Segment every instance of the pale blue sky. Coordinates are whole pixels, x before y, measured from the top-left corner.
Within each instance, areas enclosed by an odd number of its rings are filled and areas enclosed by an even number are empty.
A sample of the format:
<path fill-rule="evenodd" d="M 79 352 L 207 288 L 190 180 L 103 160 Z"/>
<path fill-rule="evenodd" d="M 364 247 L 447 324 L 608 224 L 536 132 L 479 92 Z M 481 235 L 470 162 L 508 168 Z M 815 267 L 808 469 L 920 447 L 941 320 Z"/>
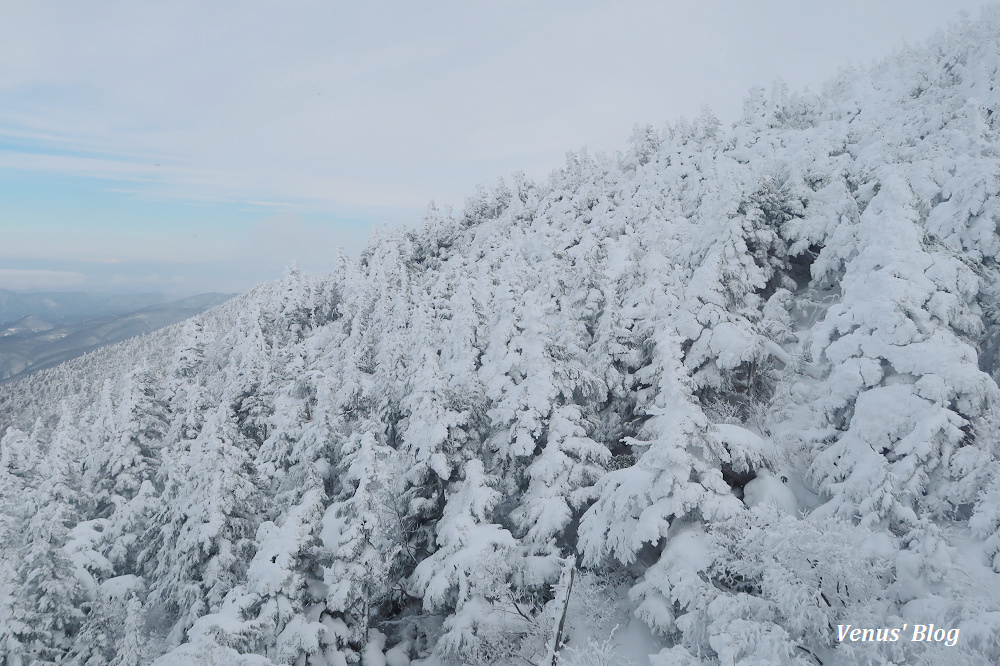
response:
<path fill-rule="evenodd" d="M 459 207 L 478 183 L 489 184 L 517 169 L 538 178 L 560 165 L 567 150 L 615 151 L 622 148 L 635 123 L 661 125 L 709 106 L 727 124 L 738 117 L 746 89 L 781 78 L 794 88 L 820 84 L 847 63 L 865 64 L 905 43 L 922 40 L 966 9 L 975 17 L 979 0 L 848 0 L 821 3 L 798 0 L 604 1 L 465 0 L 432 3 L 244 0 L 143 2 L 16 0 L 5 4 L 0 36 L 0 288 L 193 292 L 242 290 L 279 274 L 295 258 L 308 270 L 322 272 L 330 266 L 339 246 L 355 255 L 374 225 L 417 223 L 430 200 Z"/>

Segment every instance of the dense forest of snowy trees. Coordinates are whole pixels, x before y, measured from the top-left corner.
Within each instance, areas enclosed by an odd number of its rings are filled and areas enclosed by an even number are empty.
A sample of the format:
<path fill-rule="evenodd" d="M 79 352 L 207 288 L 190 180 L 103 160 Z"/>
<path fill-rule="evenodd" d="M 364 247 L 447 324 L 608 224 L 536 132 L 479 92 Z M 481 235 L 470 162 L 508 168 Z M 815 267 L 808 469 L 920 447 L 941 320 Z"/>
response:
<path fill-rule="evenodd" d="M 6 664 L 502 664 L 678 664 L 997 663 L 1000 658 L 1000 152 L 998 144 L 1000 12 L 993 10 L 866 70 L 847 70 L 816 94 L 752 91 L 742 120 L 728 130 L 709 114 L 664 128 L 637 127 L 626 152 L 612 156 L 575 154 L 543 184 L 515 176 L 473 196 L 460 213 L 430 207 L 422 228 L 379 232 L 358 261 L 334 257 L 331 275 L 314 278 L 296 271 L 180 325 L 79 358 L 0 389 L 0 663 Z M 890 628 L 921 623 L 961 630 L 956 642 L 850 641 L 838 635 L 838 626 Z"/>

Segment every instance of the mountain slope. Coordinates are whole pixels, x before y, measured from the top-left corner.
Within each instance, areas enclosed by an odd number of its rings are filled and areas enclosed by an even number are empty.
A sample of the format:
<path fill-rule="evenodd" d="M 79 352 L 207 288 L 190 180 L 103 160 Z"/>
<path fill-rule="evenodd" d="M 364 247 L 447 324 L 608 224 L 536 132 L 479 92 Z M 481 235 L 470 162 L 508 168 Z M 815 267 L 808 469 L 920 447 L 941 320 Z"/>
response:
<path fill-rule="evenodd" d="M 653 664 L 997 662 L 1000 588 L 997 347 L 1000 162 L 997 147 L 1000 16 L 996 9 L 865 71 L 846 71 L 817 95 L 752 92 L 743 119 L 727 132 L 709 115 L 659 131 L 638 127 L 624 155 L 576 154 L 543 185 L 519 177 L 470 198 L 460 215 L 430 208 L 422 229 L 377 235 L 357 262 L 342 258 L 324 279 L 291 272 L 190 321 L 0 387 L 0 544 L 0 644 L 7 657 L 75 663 L 484 663 L 585 664 L 631 656 Z M 857 641 L 853 628 L 898 629 L 897 640 Z M 934 623 L 942 640 L 914 641 L 914 626 Z"/>
<path fill-rule="evenodd" d="M 31 316 L 38 317 L 56 324 L 72 324 L 99 317 L 123 314 L 165 302 L 168 297 L 157 293 L 108 295 L 91 294 L 76 292 L 49 292 L 21 293 L 0 289 L 0 326 Z"/>
<path fill-rule="evenodd" d="M 98 348 L 164 327 L 186 319 L 228 299 L 232 295 L 211 293 L 145 307 L 129 312 L 86 319 L 81 322 L 55 324 L 32 315 L 21 318 L 0 332 L 0 382 L 50 367 Z"/>

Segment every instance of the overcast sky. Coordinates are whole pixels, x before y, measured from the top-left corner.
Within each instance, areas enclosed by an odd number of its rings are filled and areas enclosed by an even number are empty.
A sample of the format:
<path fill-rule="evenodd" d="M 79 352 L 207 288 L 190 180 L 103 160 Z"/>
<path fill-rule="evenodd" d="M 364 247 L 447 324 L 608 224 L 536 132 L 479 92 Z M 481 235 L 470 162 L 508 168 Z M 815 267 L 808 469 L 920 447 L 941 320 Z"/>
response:
<path fill-rule="evenodd" d="M 567 150 L 621 151 L 635 123 L 665 124 L 708 107 L 727 125 L 738 118 L 747 89 L 782 79 L 793 88 L 816 87 L 849 63 L 865 65 L 907 43 L 919 42 L 966 10 L 975 18 L 980 0 L 752 0 L 645 1 L 479 0 L 433 2 L 247 1 L 96 2 L 11 0 L 4 3 L 0 31 L 0 288 L 194 292 L 243 290 L 262 280 L 275 279 L 293 258 L 309 271 L 326 271 L 339 247 L 355 255 L 375 225 L 417 223 L 430 200 L 459 207 L 478 183 L 489 184 L 516 170 L 540 178 L 562 163 Z"/>

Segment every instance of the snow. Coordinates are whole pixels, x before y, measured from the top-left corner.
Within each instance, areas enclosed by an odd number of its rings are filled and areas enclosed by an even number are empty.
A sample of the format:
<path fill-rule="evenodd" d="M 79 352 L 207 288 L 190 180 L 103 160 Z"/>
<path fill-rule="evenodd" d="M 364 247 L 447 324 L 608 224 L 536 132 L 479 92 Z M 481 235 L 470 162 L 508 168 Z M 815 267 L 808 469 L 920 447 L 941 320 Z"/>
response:
<path fill-rule="evenodd" d="M 338 507 L 332 505 L 325 511 L 322 522 L 322 530 L 320 534 L 320 538 L 326 548 L 335 551 L 339 548 L 342 531 L 347 521 L 346 519 L 337 515 Z"/>
<path fill-rule="evenodd" d="M 776 476 L 764 470 L 754 479 L 748 482 L 744 488 L 744 503 L 750 508 L 767 504 L 772 504 L 780 510 L 791 515 L 798 515 L 800 507 L 797 497 L 788 484 L 787 477 Z"/>
<path fill-rule="evenodd" d="M 711 339 L 709 346 L 716 359 L 717 364 L 724 369 L 734 368 L 741 363 L 752 359 L 760 355 L 759 342 L 756 335 L 750 329 L 728 322 L 718 323 L 712 330 Z"/>
<path fill-rule="evenodd" d="M 153 666 L 274 666 L 274 662 L 262 656 L 242 654 L 231 648 L 219 645 L 213 642 L 195 642 L 182 645 L 153 661 Z"/>
<path fill-rule="evenodd" d="M 410 645 L 409 641 L 404 641 L 389 649 L 385 654 L 385 666 L 410 666 L 411 662 L 408 656 Z"/>
<path fill-rule="evenodd" d="M 145 585 L 142 579 L 132 574 L 128 574 L 111 578 L 101 583 L 100 588 L 102 595 L 109 599 L 121 600 L 126 599 L 128 595 L 144 589 Z"/>
<path fill-rule="evenodd" d="M 385 635 L 376 630 L 371 629 L 368 635 L 368 642 L 362 654 L 362 666 L 387 666 L 387 662 L 384 653 L 384 648 L 386 639 Z"/>

